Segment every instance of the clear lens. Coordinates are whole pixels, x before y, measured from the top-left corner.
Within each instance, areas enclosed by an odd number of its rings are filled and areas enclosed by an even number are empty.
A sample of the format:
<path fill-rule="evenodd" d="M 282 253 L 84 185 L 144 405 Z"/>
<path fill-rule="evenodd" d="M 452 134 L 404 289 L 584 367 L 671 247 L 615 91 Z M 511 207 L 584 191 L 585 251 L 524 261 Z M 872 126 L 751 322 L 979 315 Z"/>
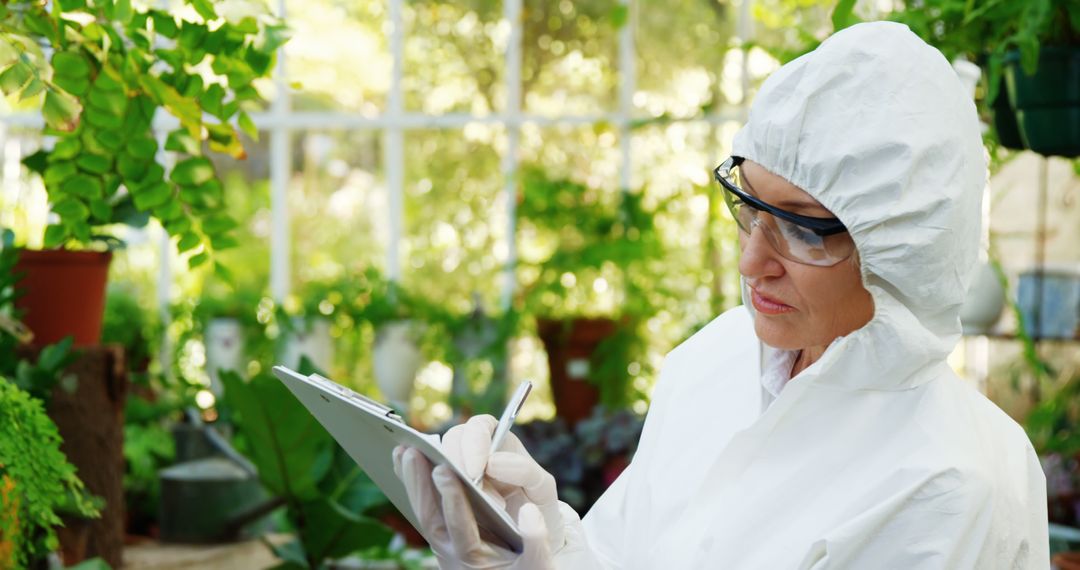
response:
<path fill-rule="evenodd" d="M 764 231 L 766 238 L 778 253 L 787 259 L 800 263 L 822 266 L 831 266 L 849 257 L 854 251 L 854 243 L 847 232 L 826 236 L 819 236 L 809 229 L 746 205 L 733 193 L 724 188 L 724 200 L 741 231 L 749 235 L 753 228 L 757 227 Z M 739 184 L 738 169 L 730 169 L 726 177 L 735 187 L 742 188 Z"/>

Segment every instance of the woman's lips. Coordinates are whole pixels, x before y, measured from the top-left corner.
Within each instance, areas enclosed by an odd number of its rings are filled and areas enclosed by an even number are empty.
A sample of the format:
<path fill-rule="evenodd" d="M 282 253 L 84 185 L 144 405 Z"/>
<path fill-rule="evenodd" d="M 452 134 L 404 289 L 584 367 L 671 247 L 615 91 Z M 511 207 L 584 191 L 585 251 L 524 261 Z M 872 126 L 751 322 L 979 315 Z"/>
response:
<path fill-rule="evenodd" d="M 774 315 L 790 312 L 795 310 L 794 308 L 781 302 L 762 295 L 755 289 L 751 287 L 751 300 L 754 307 L 759 313 Z"/>

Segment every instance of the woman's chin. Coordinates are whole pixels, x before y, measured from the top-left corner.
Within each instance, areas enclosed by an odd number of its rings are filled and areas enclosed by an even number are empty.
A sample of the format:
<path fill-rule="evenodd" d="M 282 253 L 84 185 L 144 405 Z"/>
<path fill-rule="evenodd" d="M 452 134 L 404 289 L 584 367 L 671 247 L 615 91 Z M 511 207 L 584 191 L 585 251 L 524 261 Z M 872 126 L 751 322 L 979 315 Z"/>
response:
<path fill-rule="evenodd" d="M 759 340 L 770 347 L 783 350 L 797 350 L 803 348 L 803 344 L 799 341 L 793 333 L 791 325 L 776 322 L 772 317 L 758 314 L 755 319 L 755 333 Z"/>

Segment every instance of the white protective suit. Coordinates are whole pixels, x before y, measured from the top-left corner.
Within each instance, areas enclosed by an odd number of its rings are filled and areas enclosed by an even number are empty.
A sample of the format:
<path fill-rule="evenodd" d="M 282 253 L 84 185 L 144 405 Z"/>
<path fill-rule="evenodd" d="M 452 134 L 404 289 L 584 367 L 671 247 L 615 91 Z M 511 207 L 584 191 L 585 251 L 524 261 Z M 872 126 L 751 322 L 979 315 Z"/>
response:
<path fill-rule="evenodd" d="M 864 282 L 875 303 L 874 317 L 865 327 L 834 341 L 818 361 L 789 381 L 774 402 L 759 381 L 764 348 L 754 335 L 752 316 L 743 306 L 725 313 L 666 356 L 639 447 L 631 465 L 589 512 L 583 523 L 590 550 L 601 563 L 612 568 L 833 569 L 980 569 L 1049 567 L 1045 478 L 1023 429 L 951 371 L 945 360 L 960 338 L 958 314 L 977 255 L 981 197 L 987 172 L 975 108 L 945 58 L 900 24 L 879 22 L 853 26 L 830 37 L 818 49 L 782 67 L 767 79 L 754 102 L 747 125 L 735 137 L 733 154 L 751 160 L 808 192 L 845 223 L 857 245 Z"/>
<path fill-rule="evenodd" d="M 471 473 L 525 490 L 508 494 L 507 505 L 524 497 L 535 504 L 517 517 L 530 547 L 524 556 L 477 542 L 475 525 L 455 478 L 435 475 L 419 453 L 395 453 L 395 462 L 441 561 L 449 568 L 672 569 L 1043 569 L 1049 566 L 1045 478 L 1024 430 L 951 371 L 945 360 L 960 338 L 959 310 L 978 252 L 981 198 L 987 172 L 975 108 L 947 61 L 902 25 L 878 22 L 850 27 L 770 76 L 755 99 L 747 125 L 736 135 L 733 151 L 810 193 L 846 225 L 857 247 L 864 284 L 874 300 L 874 316 L 864 327 L 834 341 L 819 360 L 784 384 L 792 356 L 762 345 L 755 335 L 751 312 L 742 307 L 726 312 L 666 356 L 634 461 L 581 522 L 566 505 L 557 505 L 553 480 L 520 449 L 486 455 L 494 419 L 478 417 L 444 436 L 444 449 Z"/>

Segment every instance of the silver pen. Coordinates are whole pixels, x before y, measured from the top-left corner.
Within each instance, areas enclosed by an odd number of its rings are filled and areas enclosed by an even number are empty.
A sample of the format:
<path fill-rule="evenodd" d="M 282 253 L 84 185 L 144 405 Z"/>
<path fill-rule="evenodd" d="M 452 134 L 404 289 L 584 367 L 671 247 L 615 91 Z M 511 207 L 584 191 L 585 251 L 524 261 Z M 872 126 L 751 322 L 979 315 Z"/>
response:
<path fill-rule="evenodd" d="M 525 400 L 531 391 L 532 385 L 529 380 L 525 380 L 518 387 L 510 399 L 500 418 L 493 434 L 491 443 L 488 454 L 489 457 L 498 450 L 509 432 Z M 474 485 L 479 485 L 483 478 L 483 472 L 473 480 Z"/>

